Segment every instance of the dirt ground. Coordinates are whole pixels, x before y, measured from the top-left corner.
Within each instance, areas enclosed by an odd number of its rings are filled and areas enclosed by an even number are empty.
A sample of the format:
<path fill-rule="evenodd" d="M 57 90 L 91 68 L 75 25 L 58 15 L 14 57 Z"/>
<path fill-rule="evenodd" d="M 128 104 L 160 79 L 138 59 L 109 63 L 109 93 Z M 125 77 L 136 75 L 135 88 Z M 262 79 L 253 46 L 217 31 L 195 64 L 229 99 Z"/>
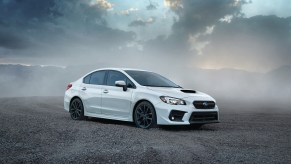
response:
<path fill-rule="evenodd" d="M 200 129 L 189 126 L 176 126 L 172 127 L 164 126 L 158 128 L 146 130 L 137 128 L 131 123 L 100 119 L 92 119 L 81 121 L 75 121 L 70 118 L 69 114 L 63 108 L 63 101 L 62 97 L 29 97 L 25 98 L 0 98 L 0 163 L 119 163 L 233 163 L 291 163 L 291 111 L 275 108 L 269 109 L 252 109 L 241 104 L 232 105 L 221 103 L 220 109 L 221 111 L 220 115 L 221 123 L 205 125 Z"/>

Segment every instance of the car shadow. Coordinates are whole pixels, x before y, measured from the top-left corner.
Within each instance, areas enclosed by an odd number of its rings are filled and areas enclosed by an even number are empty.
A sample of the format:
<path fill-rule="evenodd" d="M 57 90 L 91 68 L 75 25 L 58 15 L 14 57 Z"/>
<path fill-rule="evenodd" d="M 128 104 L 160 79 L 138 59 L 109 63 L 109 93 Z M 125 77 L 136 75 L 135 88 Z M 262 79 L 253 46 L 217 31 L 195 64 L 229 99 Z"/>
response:
<path fill-rule="evenodd" d="M 167 131 L 216 131 L 217 129 L 217 127 L 216 126 L 204 125 L 200 127 L 195 125 L 161 125 L 163 126 L 159 126 L 159 129 Z"/>
<path fill-rule="evenodd" d="M 155 128 L 153 128 L 151 129 L 155 129 L 167 131 L 194 131 L 192 130 L 199 131 L 216 131 L 217 129 L 217 127 L 212 125 L 207 125 L 207 124 L 200 127 L 195 126 L 197 125 L 160 125 Z M 124 125 L 124 126 L 137 128 L 135 124 L 132 122 L 123 121 L 107 119 L 99 118 L 89 117 L 85 119 L 87 120 L 85 121 L 89 121 L 96 122 L 103 124 L 118 125 Z"/>

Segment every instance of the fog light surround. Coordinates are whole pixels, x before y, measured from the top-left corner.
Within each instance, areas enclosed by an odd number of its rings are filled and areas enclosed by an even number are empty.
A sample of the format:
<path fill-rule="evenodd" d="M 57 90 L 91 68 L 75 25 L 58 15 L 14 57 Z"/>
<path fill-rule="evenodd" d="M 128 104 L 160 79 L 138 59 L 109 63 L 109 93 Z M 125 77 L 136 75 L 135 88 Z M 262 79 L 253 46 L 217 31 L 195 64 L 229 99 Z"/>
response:
<path fill-rule="evenodd" d="M 183 120 L 182 120 L 184 116 L 185 112 L 186 114 L 187 112 L 176 110 L 172 110 L 169 115 L 169 119 L 172 121 L 183 122 Z"/>

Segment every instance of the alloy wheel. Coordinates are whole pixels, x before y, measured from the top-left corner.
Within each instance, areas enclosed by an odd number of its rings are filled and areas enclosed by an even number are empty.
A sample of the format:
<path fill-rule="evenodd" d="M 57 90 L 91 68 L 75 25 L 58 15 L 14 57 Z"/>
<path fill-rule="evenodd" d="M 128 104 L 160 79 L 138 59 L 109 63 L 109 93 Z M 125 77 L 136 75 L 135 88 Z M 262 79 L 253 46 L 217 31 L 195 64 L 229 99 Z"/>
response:
<path fill-rule="evenodd" d="M 154 109 L 150 103 L 146 102 L 142 102 L 136 107 L 135 114 L 135 122 L 138 127 L 143 128 L 149 128 L 154 125 L 156 124 L 155 112 Z"/>
<path fill-rule="evenodd" d="M 84 114 L 83 111 L 84 113 L 83 109 L 83 105 L 81 101 L 82 100 L 76 99 L 74 99 L 71 104 L 70 106 L 70 110 L 71 118 L 75 120 L 79 120 L 83 118 Z"/>

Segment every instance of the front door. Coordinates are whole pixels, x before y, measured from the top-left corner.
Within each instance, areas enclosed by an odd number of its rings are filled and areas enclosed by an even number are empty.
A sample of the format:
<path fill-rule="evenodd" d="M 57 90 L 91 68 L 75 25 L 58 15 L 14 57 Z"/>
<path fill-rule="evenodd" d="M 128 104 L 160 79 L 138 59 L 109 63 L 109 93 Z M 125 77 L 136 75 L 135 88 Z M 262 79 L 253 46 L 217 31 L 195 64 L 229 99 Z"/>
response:
<path fill-rule="evenodd" d="M 132 82 L 122 73 L 118 71 L 108 71 L 107 79 L 106 81 L 106 85 L 103 86 L 102 91 L 102 109 L 101 111 L 103 115 L 109 116 L 122 118 L 126 118 L 130 117 L 130 112 L 132 104 L 131 102 L 132 98 L 133 87 L 132 83 L 126 91 L 123 91 L 123 89 L 124 88 L 115 86 L 115 82 L 119 80 L 124 80 L 127 84 Z"/>

